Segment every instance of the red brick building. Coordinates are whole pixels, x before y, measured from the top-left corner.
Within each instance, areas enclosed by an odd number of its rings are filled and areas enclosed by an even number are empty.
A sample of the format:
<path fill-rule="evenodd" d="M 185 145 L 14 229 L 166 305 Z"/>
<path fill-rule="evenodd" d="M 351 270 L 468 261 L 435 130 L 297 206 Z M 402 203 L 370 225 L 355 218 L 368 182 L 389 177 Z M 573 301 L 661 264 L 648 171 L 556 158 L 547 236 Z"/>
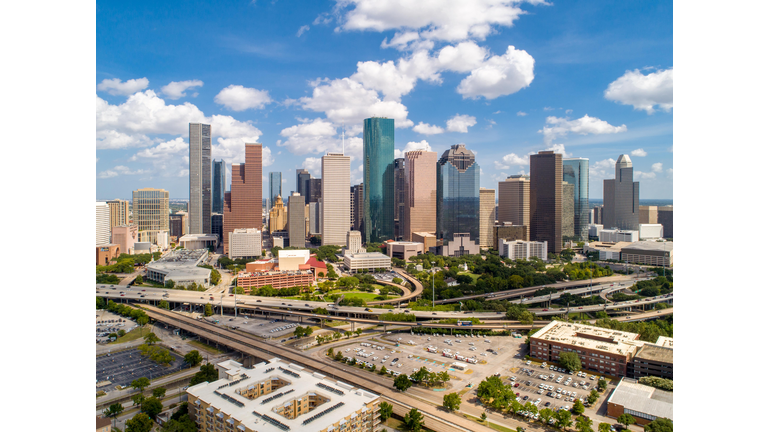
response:
<path fill-rule="evenodd" d="M 223 230 L 222 242 L 224 254 L 229 254 L 229 233 L 238 228 L 255 228 L 261 231 L 262 227 L 262 144 L 245 144 L 245 164 L 232 164 L 231 191 L 225 193 L 224 201 Z"/>

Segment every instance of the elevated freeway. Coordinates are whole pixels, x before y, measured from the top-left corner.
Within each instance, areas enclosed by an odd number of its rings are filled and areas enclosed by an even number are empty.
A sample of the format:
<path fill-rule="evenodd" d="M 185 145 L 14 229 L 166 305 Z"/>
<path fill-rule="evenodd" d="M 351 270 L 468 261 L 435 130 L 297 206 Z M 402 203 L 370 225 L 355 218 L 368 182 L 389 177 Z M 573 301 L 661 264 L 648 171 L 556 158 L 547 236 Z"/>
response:
<path fill-rule="evenodd" d="M 402 303 L 406 303 L 421 296 L 424 288 L 422 284 L 416 279 L 399 269 L 394 269 L 395 273 L 408 282 L 415 288 L 412 292 L 399 285 L 393 283 L 385 282 L 386 284 L 395 286 L 404 290 L 404 295 L 398 298 L 372 302 L 367 303 L 370 305 L 398 304 Z M 384 281 L 379 281 L 376 283 L 381 283 Z"/>

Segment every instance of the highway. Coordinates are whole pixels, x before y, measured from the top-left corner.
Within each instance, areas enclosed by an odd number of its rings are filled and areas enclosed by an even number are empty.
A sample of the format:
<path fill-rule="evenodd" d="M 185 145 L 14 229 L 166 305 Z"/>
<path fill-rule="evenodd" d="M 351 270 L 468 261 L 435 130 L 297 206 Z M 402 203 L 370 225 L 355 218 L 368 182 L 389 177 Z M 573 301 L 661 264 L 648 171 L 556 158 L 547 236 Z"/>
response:
<path fill-rule="evenodd" d="M 272 345 L 250 335 L 234 331 L 203 321 L 190 318 L 168 311 L 148 305 L 139 305 L 152 318 L 218 343 L 259 359 L 269 359 L 276 357 L 299 364 L 334 378 L 379 394 L 394 406 L 393 412 L 402 417 L 412 408 L 417 408 L 424 416 L 425 426 L 437 432 L 462 431 L 492 431 L 493 429 L 456 415 L 447 415 L 446 412 L 412 397 L 407 393 L 402 393 L 382 384 L 388 382 L 354 367 L 345 367 L 339 363 L 320 361 L 305 354 L 291 350 L 279 345 Z"/>
<path fill-rule="evenodd" d="M 419 281 L 400 269 L 395 268 L 394 270 L 400 277 L 406 281 L 410 282 L 416 289 L 412 292 L 406 292 L 405 295 L 400 297 L 400 298 L 388 300 L 367 303 L 370 305 L 391 304 L 399 304 L 405 302 L 406 303 L 412 299 L 418 298 L 422 294 L 424 287 Z M 403 288 L 402 285 L 398 287 Z"/>

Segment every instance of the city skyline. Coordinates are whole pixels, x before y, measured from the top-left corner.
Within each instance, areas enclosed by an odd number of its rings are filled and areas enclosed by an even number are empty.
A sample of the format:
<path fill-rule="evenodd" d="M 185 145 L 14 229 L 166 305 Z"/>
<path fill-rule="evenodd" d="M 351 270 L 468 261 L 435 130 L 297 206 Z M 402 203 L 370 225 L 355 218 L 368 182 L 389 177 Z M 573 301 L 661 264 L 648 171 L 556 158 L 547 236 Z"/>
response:
<path fill-rule="evenodd" d="M 508 175 L 528 173 L 528 154 L 549 149 L 590 160 L 590 198 L 602 199 L 602 180 L 612 178 L 616 154 L 631 155 L 637 180 L 643 183 L 641 199 L 672 199 L 672 38 L 671 5 L 596 5 L 590 8 L 561 2 L 542 4 L 501 2 L 509 18 L 492 20 L 481 14 L 467 17 L 472 26 L 427 11 L 396 10 L 386 1 L 381 6 L 384 15 L 376 15 L 359 2 L 309 2 L 298 7 L 277 3 L 179 9 L 176 4 L 138 5 L 129 14 L 120 5 L 100 5 L 97 15 L 97 195 L 99 199 L 129 198 L 132 190 L 145 187 L 168 189 L 171 199 L 188 199 L 187 173 L 188 123 L 212 124 L 212 159 L 226 161 L 228 183 L 232 163 L 243 163 L 243 143 L 263 143 L 263 172 L 282 172 L 284 198 L 297 189 L 294 170 L 304 168 L 318 178 L 321 158 L 326 152 L 341 152 L 343 126 L 346 130 L 345 153 L 351 157 L 351 183 L 362 183 L 362 119 L 373 116 L 394 118 L 396 158 L 408 150 L 424 148 L 439 153 L 461 142 L 474 151 L 481 168 L 480 187 L 493 188 Z M 238 22 L 279 13 L 280 17 L 253 31 L 238 31 Z M 509 71 L 507 81 L 480 80 L 481 71 Z M 159 17 L 166 7 L 179 13 L 171 31 Z M 148 38 L 168 60 L 156 65 L 158 52 L 147 49 Z M 203 35 L 193 30 L 201 19 L 213 29 Z M 216 61 L 190 65 L 188 59 L 211 55 Z M 179 38 L 183 33 L 196 47 L 193 56 Z M 121 26 L 105 25 L 117 14 L 121 14 Z M 551 21 L 558 23 L 551 30 L 540 30 Z M 223 63 L 238 65 L 233 68 L 220 68 Z"/>

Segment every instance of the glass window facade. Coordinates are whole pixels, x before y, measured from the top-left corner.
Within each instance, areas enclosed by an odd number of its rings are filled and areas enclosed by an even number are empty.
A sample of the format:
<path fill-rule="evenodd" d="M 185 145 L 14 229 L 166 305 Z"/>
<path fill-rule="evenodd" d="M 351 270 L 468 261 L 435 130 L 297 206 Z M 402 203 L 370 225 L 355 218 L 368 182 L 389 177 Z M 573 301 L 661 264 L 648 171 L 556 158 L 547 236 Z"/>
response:
<path fill-rule="evenodd" d="M 269 192 L 270 206 L 274 206 L 277 196 L 282 196 L 282 176 L 281 172 L 269 172 Z"/>
<path fill-rule="evenodd" d="M 389 239 L 394 239 L 394 191 L 394 119 L 373 117 L 364 120 L 364 164 L 364 192 L 364 209 L 363 238 L 365 243 L 374 242 L 382 242 Z"/>
<path fill-rule="evenodd" d="M 225 178 L 226 172 L 226 166 L 223 160 L 218 161 L 214 160 L 212 170 L 213 174 L 212 185 L 212 213 L 223 213 L 224 198 L 226 182 Z"/>
<path fill-rule="evenodd" d="M 478 240 L 479 234 L 479 212 L 480 208 L 479 185 L 479 166 L 475 161 L 474 154 L 461 144 L 453 146 L 442 155 L 438 162 L 437 169 L 437 237 L 451 241 L 456 233 L 469 233 L 471 240 Z"/>
<path fill-rule="evenodd" d="M 589 226 L 589 159 L 585 158 L 565 158 L 563 161 L 563 180 L 570 184 L 574 185 L 574 235 L 584 241 L 588 240 Z"/>

